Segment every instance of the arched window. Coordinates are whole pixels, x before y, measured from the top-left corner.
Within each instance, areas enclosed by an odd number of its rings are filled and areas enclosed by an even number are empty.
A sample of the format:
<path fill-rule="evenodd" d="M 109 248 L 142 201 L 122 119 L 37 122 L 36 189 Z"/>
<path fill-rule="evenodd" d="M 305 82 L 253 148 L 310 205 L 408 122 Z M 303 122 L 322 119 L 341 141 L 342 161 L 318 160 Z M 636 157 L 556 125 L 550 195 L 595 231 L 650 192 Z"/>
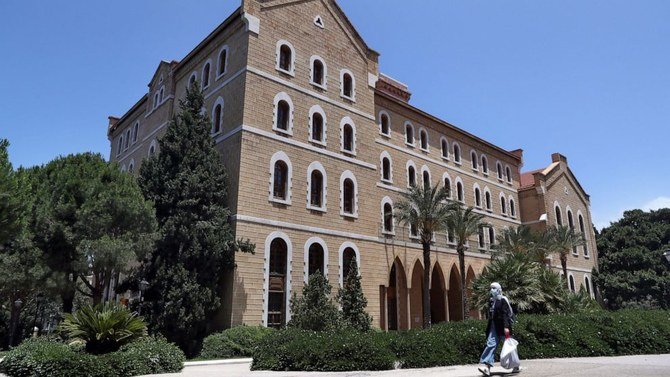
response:
<path fill-rule="evenodd" d="M 589 277 L 586 274 L 584 277 L 584 280 L 586 291 L 589 296 L 591 296 L 591 285 Z"/>
<path fill-rule="evenodd" d="M 159 104 L 162 104 L 164 99 L 164 87 L 161 87 L 159 93 Z"/>
<path fill-rule="evenodd" d="M 488 228 L 488 235 L 489 247 L 495 245 L 495 231 L 493 227 L 494 226 L 489 225 Z"/>
<path fill-rule="evenodd" d="M 481 209 L 481 193 L 479 188 L 477 186 L 474 190 L 475 203 L 476 207 L 480 207 Z"/>
<path fill-rule="evenodd" d="M 422 173 L 422 174 L 424 189 L 431 189 L 430 174 L 428 170 L 424 170 Z"/>
<path fill-rule="evenodd" d="M 222 131 L 223 114 L 223 100 L 219 97 L 216 102 L 212 116 L 212 134 L 216 134 Z"/>
<path fill-rule="evenodd" d="M 415 167 L 410 165 L 407 169 L 408 179 L 408 187 L 412 187 L 416 186 L 416 174 Z"/>
<path fill-rule="evenodd" d="M 285 241 L 281 238 L 276 238 L 270 243 L 269 264 L 268 299 L 268 318 L 267 323 L 268 327 L 272 327 L 279 328 L 286 324 L 286 295 L 288 292 L 287 285 L 288 281 L 287 276 L 287 265 L 288 247 Z"/>
<path fill-rule="evenodd" d="M 126 132 L 124 148 L 124 150 L 128 149 L 130 144 L 131 134 L 131 130 L 129 129 L 127 129 Z"/>
<path fill-rule="evenodd" d="M 352 73 L 346 70 L 341 70 L 341 96 L 347 99 L 351 100 L 355 100 L 355 84 L 354 79 Z"/>
<path fill-rule="evenodd" d="M 444 176 L 443 181 L 444 187 L 448 198 L 451 198 L 452 196 L 451 181 L 449 177 L 448 176 Z"/>
<path fill-rule="evenodd" d="M 227 68 L 228 46 L 224 46 L 219 52 L 218 61 L 217 76 L 219 77 L 225 74 L 227 70 Z"/>
<path fill-rule="evenodd" d="M 557 225 L 562 226 L 562 217 L 560 208 L 557 206 L 555 206 L 555 213 L 556 221 Z"/>
<path fill-rule="evenodd" d="M 350 271 L 352 261 L 356 259 L 356 253 L 354 249 L 350 247 L 347 247 L 343 252 L 343 264 L 342 268 L 343 274 L 343 282 L 346 282 L 348 276 Z"/>
<path fill-rule="evenodd" d="M 294 63 L 293 50 L 289 43 L 280 40 L 278 50 L 278 56 L 277 67 L 279 70 L 289 74 L 293 74 L 294 69 L 293 68 Z"/>
<path fill-rule="evenodd" d="M 340 193 L 341 215 L 349 217 L 357 217 L 358 208 L 357 199 L 357 190 L 355 177 L 351 171 L 347 171 L 343 172 L 340 178 Z"/>
<path fill-rule="evenodd" d="M 386 136 L 390 136 L 390 120 L 389 115 L 384 112 L 383 112 L 381 113 L 380 114 L 380 132 L 381 134 Z"/>
<path fill-rule="evenodd" d="M 485 191 L 485 205 L 487 210 L 490 211 L 492 210 L 492 204 L 491 195 L 489 191 Z"/>
<path fill-rule="evenodd" d="M 506 200 L 504 196 L 502 196 L 500 197 L 501 213 L 504 215 L 508 214 L 507 213 L 507 209 Z"/>
<path fill-rule="evenodd" d="M 453 150 L 454 162 L 458 163 L 459 165 L 461 162 L 461 150 L 459 145 L 455 143 L 453 143 Z"/>
<path fill-rule="evenodd" d="M 324 141 L 323 138 L 324 121 L 323 116 L 319 113 L 315 112 L 312 116 L 311 121 L 311 137 L 313 141 L 322 142 Z"/>
<path fill-rule="evenodd" d="M 139 127 L 139 122 L 137 122 L 134 124 L 133 131 L 133 144 L 137 142 L 138 141 Z"/>
<path fill-rule="evenodd" d="M 345 123 L 342 128 L 342 148 L 344 152 L 354 153 L 355 149 L 354 132 L 353 126 L 349 123 Z"/>
<path fill-rule="evenodd" d="M 288 189 L 289 171 L 288 166 L 285 161 L 280 160 L 275 162 L 274 166 L 273 197 L 280 200 L 287 200 L 288 196 Z"/>
<path fill-rule="evenodd" d="M 197 74 L 194 72 L 193 72 L 190 77 L 189 80 L 189 88 L 193 87 L 196 83 L 197 79 Z"/>
<path fill-rule="evenodd" d="M 353 214 L 354 212 L 355 189 L 353 181 L 350 179 L 345 179 L 344 184 L 343 190 L 344 194 L 344 212 L 349 214 Z"/>
<path fill-rule="evenodd" d="M 410 124 L 409 122 L 405 124 L 405 128 L 406 144 L 414 146 L 414 129 L 411 123 Z"/>
<path fill-rule="evenodd" d="M 150 157 L 154 155 L 156 151 L 156 140 L 153 140 L 150 145 L 148 153 L 148 157 Z"/>
<path fill-rule="evenodd" d="M 285 134 L 292 135 L 293 115 L 293 105 L 290 97 L 285 93 L 281 92 L 276 95 L 274 101 L 274 117 L 273 130 L 278 131 Z"/>
<path fill-rule="evenodd" d="M 325 66 L 322 60 L 317 57 L 313 57 L 312 62 L 312 74 L 311 79 L 312 83 L 316 85 L 321 87 L 325 86 Z"/>
<path fill-rule="evenodd" d="M 574 230 L 574 223 L 572 213 L 572 211 L 570 210 L 567 211 L 568 225 L 570 229 Z"/>
<path fill-rule="evenodd" d="M 503 180 L 503 171 L 502 164 L 499 163 L 501 162 L 497 162 L 496 165 L 497 173 L 497 177 L 499 180 Z"/>
<path fill-rule="evenodd" d="M 210 82 L 210 63 L 208 62 L 204 65 L 202 75 L 202 85 L 203 89 L 208 87 Z"/>
<path fill-rule="evenodd" d="M 486 157 L 487 156 L 482 155 L 481 157 L 481 161 L 482 171 L 484 174 L 488 174 L 488 161 Z"/>
<path fill-rule="evenodd" d="M 391 181 L 391 166 L 390 159 L 387 157 L 383 157 L 382 160 L 382 180 L 387 181 Z"/>
<path fill-rule="evenodd" d="M 571 292 L 575 293 L 576 291 L 575 286 L 575 282 L 574 278 L 572 274 L 569 274 L 569 288 Z"/>
<path fill-rule="evenodd" d="M 583 247 L 584 256 L 588 258 L 589 253 L 588 248 L 588 242 L 586 239 L 586 235 L 583 217 L 582 216 L 581 214 L 578 214 L 578 219 L 580 231 L 582 234 L 585 240 Z"/>
<path fill-rule="evenodd" d="M 308 252 L 308 277 L 316 273 L 320 273 L 325 276 L 324 271 L 325 271 L 324 258 L 324 250 L 322 245 L 316 242 L 315 242 L 310 245 Z"/>
<path fill-rule="evenodd" d="M 319 208 L 323 208 L 324 186 L 324 179 L 323 175 L 320 171 L 315 169 L 311 172 L 310 181 L 310 202 L 311 206 Z"/>
<path fill-rule="evenodd" d="M 506 174 L 507 182 L 510 183 L 512 182 L 512 175 L 511 170 L 509 166 L 506 166 L 505 170 Z"/>
<path fill-rule="evenodd" d="M 442 138 L 444 139 L 441 139 L 441 154 L 444 159 L 448 159 L 449 157 L 448 143 L 446 139 Z"/>
<path fill-rule="evenodd" d="M 418 228 L 416 223 L 411 223 L 410 226 L 410 238 L 418 238 Z"/>
<path fill-rule="evenodd" d="M 479 226 L 478 233 L 478 245 L 480 249 L 484 249 L 485 247 L 485 239 L 484 226 Z"/>
<path fill-rule="evenodd" d="M 429 148 L 428 135 L 427 131 L 425 129 L 421 129 L 420 132 L 420 148 L 425 151 L 428 151 Z"/>
<path fill-rule="evenodd" d="M 384 232 L 391 233 L 393 232 L 393 217 L 392 204 L 389 202 L 385 202 L 383 205 L 383 216 Z"/>
<path fill-rule="evenodd" d="M 477 170 L 478 168 L 478 162 L 477 155 L 475 151 L 471 151 L 471 165 L 473 170 Z"/>
<path fill-rule="evenodd" d="M 120 136 L 119 136 L 117 148 L 117 156 L 120 155 L 123 149 L 123 135 L 122 135 Z"/>
<path fill-rule="evenodd" d="M 457 197 L 458 201 L 463 202 L 464 202 L 464 192 L 462 183 L 459 180 L 456 185 L 457 187 Z"/>
<path fill-rule="evenodd" d="M 129 162 L 128 171 L 129 173 L 133 173 L 134 172 L 135 164 L 134 160 L 131 160 L 130 164 Z"/>

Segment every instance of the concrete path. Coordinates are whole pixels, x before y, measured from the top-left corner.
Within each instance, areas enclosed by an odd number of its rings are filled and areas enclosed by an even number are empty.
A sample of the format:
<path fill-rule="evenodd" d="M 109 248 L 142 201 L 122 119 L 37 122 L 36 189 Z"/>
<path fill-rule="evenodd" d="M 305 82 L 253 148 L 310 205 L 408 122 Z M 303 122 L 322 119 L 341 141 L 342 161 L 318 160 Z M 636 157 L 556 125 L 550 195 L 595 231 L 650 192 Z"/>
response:
<path fill-rule="evenodd" d="M 521 376 L 525 377 L 542 376 L 587 376 L 592 377 L 633 376 L 637 377 L 670 376 L 670 354 L 665 355 L 649 355 L 610 357 L 558 359 L 532 360 L 522 360 L 522 371 L 518 374 L 510 374 L 498 366 L 492 369 L 493 374 L 499 376 Z M 411 369 L 377 372 L 340 372 L 336 373 L 328 372 L 283 372 L 249 371 L 250 362 L 234 364 L 199 366 L 188 366 L 179 374 L 154 375 L 166 377 L 212 377 L 216 376 L 237 377 L 286 377 L 314 375 L 321 377 L 465 377 L 477 377 L 481 376 L 475 365 L 420 369 Z"/>

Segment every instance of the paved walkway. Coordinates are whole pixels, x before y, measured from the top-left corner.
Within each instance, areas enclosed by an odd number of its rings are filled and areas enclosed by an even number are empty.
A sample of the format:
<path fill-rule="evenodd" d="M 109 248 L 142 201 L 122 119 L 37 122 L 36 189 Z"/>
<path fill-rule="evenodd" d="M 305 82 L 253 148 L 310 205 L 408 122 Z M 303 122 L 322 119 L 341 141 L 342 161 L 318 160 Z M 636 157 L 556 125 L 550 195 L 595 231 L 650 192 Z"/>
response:
<path fill-rule="evenodd" d="M 670 354 L 665 355 L 649 355 L 610 357 L 558 359 L 534 360 L 522 361 L 522 371 L 518 374 L 507 374 L 504 369 L 497 367 L 492 369 L 493 374 L 499 376 L 521 376 L 525 377 L 542 376 L 587 376 L 592 377 L 631 376 L 640 377 L 663 376 L 670 376 Z M 321 377 L 458 377 L 478 377 L 482 375 L 478 373 L 475 365 L 420 369 L 411 369 L 377 372 L 340 372 L 336 373 L 326 372 L 283 372 L 249 371 L 249 363 L 236 364 L 201 366 L 190 366 L 185 368 L 182 373 L 176 374 L 154 375 L 166 377 L 212 377 L 216 376 L 237 377 L 286 377 L 314 375 Z"/>

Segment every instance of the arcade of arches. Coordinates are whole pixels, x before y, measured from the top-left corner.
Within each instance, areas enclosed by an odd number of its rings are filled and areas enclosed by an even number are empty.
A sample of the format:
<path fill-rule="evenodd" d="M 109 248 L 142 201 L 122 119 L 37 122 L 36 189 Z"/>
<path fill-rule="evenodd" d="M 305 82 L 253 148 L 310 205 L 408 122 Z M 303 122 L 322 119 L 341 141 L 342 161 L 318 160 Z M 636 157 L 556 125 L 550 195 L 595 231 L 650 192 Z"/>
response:
<path fill-rule="evenodd" d="M 406 274 L 406 270 L 401 261 L 397 257 L 390 268 L 388 286 L 380 286 L 381 319 L 381 328 L 387 330 L 402 330 L 422 327 L 423 321 L 423 314 L 422 299 L 424 266 L 419 260 L 415 260 L 409 278 Z M 440 263 L 435 263 L 430 272 L 430 287 L 429 291 L 430 299 L 431 321 L 434 324 L 447 321 L 459 321 L 463 319 L 462 308 L 461 275 L 456 264 L 452 265 L 447 276 Z M 473 268 L 468 266 L 466 278 L 466 286 L 470 287 L 475 275 Z M 471 310 L 469 314 L 470 318 L 482 318 L 480 313 L 476 310 Z M 471 293 L 469 288 L 467 294 Z"/>

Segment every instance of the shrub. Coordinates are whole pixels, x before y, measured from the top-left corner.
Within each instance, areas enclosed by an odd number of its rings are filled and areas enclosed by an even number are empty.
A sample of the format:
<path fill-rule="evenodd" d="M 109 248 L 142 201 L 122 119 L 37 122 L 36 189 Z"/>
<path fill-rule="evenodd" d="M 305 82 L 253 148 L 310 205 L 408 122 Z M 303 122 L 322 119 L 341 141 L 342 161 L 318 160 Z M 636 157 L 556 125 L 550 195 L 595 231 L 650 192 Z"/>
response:
<path fill-rule="evenodd" d="M 338 301 L 340 302 L 342 310 L 342 317 L 345 322 L 356 330 L 365 332 L 370 330 L 372 318 L 365 310 L 367 304 L 367 300 L 363 293 L 361 282 L 361 278 L 359 274 L 356 259 L 352 257 L 348 275 L 343 285 L 338 294 Z"/>
<path fill-rule="evenodd" d="M 142 318 L 135 313 L 131 313 L 126 307 L 113 303 L 93 307 L 89 305 L 83 307 L 73 314 L 66 313 L 61 328 L 71 341 L 80 341 L 85 342 L 86 352 L 94 354 L 101 354 L 118 350 L 123 345 L 141 337 L 146 336 L 147 328 Z"/>
<path fill-rule="evenodd" d="M 268 335 L 262 341 L 254 353 L 254 360 L 252 364 L 252 370 L 265 370 L 338 371 L 369 370 L 382 370 L 393 369 L 394 359 L 393 353 L 373 333 L 361 333 L 349 328 L 343 328 L 337 331 L 328 331 L 318 332 L 289 328 Z"/>
<path fill-rule="evenodd" d="M 0 372 L 4 373 L 11 377 L 126 377 L 144 374 L 178 372 L 183 368 L 184 354 L 174 345 L 162 339 L 148 338 L 129 343 L 121 347 L 119 351 L 97 356 L 80 351 L 75 347 L 62 343 L 42 338 L 26 340 L 19 346 L 7 353 L 4 360 L 0 364 Z"/>
<path fill-rule="evenodd" d="M 254 349 L 261 340 L 268 334 L 276 330 L 260 326 L 238 326 L 226 330 L 220 333 L 210 335 L 204 339 L 203 348 L 200 354 L 200 358 L 207 359 L 221 359 L 239 357 L 251 357 Z"/>
<path fill-rule="evenodd" d="M 287 326 L 308 330 L 319 331 L 335 329 L 340 326 L 342 322 L 340 312 L 330 297 L 331 291 L 331 286 L 327 279 L 320 273 L 315 273 L 309 276 L 308 283 L 304 286 L 301 297 L 293 296 L 290 303 L 292 316 Z"/>

